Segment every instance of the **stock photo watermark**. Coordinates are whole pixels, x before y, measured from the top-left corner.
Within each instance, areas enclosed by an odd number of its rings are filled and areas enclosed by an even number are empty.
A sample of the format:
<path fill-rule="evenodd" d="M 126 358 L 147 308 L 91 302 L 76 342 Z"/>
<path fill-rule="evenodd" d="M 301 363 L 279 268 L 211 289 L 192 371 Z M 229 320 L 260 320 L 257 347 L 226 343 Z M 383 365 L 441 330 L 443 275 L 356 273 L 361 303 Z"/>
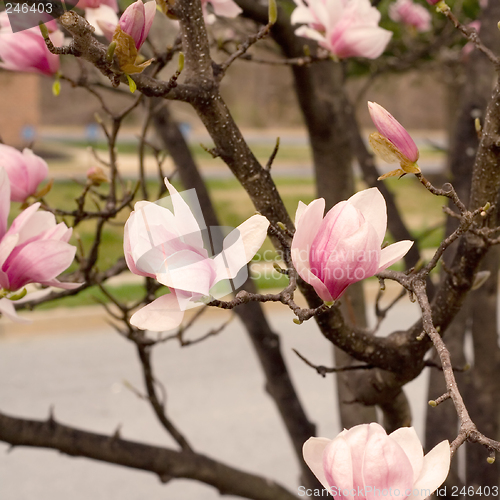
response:
<path fill-rule="evenodd" d="M 333 486 L 329 488 L 317 489 L 306 488 L 305 486 L 299 486 L 298 491 L 298 497 L 332 497 L 342 496 L 346 498 L 356 497 L 363 499 L 368 497 L 387 498 L 399 498 L 404 499 L 412 495 L 418 498 L 425 498 L 431 495 L 431 489 L 404 489 L 392 488 L 381 489 L 369 486 L 353 488 L 342 488 Z"/>

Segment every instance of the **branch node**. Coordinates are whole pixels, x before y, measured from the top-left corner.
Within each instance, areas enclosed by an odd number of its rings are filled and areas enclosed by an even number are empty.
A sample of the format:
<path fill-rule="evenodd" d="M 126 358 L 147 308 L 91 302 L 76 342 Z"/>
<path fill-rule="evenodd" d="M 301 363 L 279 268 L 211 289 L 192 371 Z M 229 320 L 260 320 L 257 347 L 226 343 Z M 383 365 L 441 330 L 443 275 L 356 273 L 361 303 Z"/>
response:
<path fill-rule="evenodd" d="M 51 405 L 49 409 L 49 416 L 47 421 L 50 426 L 52 426 L 56 423 L 55 418 L 55 410 L 54 405 Z"/>
<path fill-rule="evenodd" d="M 435 400 L 431 400 L 427 403 L 432 407 L 436 407 L 443 402 L 451 397 L 451 394 L 448 392 L 442 395 Z"/>
<path fill-rule="evenodd" d="M 169 482 L 173 479 L 172 476 L 166 473 L 161 473 L 163 474 L 159 474 L 159 478 L 161 483 L 165 484 Z"/>
<path fill-rule="evenodd" d="M 111 440 L 110 444 L 112 445 L 116 442 L 120 440 L 121 440 L 121 432 L 122 424 L 119 424 L 116 429 L 111 438 Z"/>
<path fill-rule="evenodd" d="M 220 157 L 220 153 L 217 148 L 210 148 L 200 143 L 200 147 L 212 156 L 212 158 L 215 158 Z"/>

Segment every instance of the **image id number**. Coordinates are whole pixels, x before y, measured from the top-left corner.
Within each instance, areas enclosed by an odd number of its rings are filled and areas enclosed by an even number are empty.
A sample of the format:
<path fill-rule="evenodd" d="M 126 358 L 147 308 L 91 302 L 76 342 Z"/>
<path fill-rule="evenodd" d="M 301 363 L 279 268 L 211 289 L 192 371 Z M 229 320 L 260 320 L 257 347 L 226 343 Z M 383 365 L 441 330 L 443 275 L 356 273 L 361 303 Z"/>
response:
<path fill-rule="evenodd" d="M 494 487 L 486 486 L 477 486 L 479 487 L 469 486 L 470 487 L 462 486 L 464 487 L 452 486 L 451 489 L 451 497 L 456 497 L 462 499 L 466 499 L 470 497 L 490 497 L 498 498 L 499 492 L 498 486 L 492 486 Z M 436 497 L 445 497 L 447 494 L 447 487 L 445 486 L 436 490 Z"/>
<path fill-rule="evenodd" d="M 23 13 L 26 14 L 30 12 L 33 13 L 46 13 L 51 14 L 53 6 L 51 2 L 46 4 L 42 3 L 35 4 L 21 3 L 9 3 L 9 2 L 5 4 L 6 6 L 6 10 L 7 14 L 19 14 Z"/>

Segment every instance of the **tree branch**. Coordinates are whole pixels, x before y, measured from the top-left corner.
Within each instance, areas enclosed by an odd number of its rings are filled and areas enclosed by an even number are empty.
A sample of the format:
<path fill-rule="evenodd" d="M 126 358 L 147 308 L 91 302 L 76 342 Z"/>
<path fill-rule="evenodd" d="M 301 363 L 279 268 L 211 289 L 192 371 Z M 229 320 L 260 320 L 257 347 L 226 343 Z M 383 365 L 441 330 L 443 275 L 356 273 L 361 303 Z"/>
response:
<path fill-rule="evenodd" d="M 236 469 L 203 455 L 184 451 L 180 452 L 169 449 L 122 439 L 119 435 L 109 436 L 80 430 L 62 425 L 50 418 L 46 421 L 32 420 L 16 418 L 0 413 L 0 440 L 13 446 L 27 446 L 57 450 L 70 456 L 90 458 L 99 461 L 154 473 L 165 483 L 173 479 L 193 479 L 214 487 L 222 494 L 238 496 L 255 500 L 297 500 L 296 496 L 272 480 Z"/>

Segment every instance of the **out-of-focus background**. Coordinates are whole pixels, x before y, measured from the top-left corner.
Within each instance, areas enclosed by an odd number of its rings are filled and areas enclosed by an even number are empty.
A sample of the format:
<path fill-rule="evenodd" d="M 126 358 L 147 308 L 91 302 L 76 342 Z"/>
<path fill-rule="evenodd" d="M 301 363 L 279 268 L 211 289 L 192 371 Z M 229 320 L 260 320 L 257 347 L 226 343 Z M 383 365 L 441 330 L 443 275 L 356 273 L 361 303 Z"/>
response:
<path fill-rule="evenodd" d="M 92 289 L 78 297 L 28 314 L 34 323 L 29 327 L 0 321 L 0 399 L 3 411 L 28 418 L 45 418 L 52 407 L 56 419 L 71 426 L 109 434 L 119 427 L 124 438 L 161 445 L 172 445 L 146 403 L 131 388 L 143 389 L 140 371 L 133 346 L 122 339 L 107 322 L 103 309 L 94 302 L 104 297 Z M 237 318 L 218 336 L 186 349 L 168 342 L 154 353 L 158 376 L 166 383 L 168 412 L 193 443 L 194 448 L 228 462 L 238 463 L 249 471 L 268 475 L 294 490 L 299 472 L 290 446 L 274 406 L 264 391 L 264 381 L 251 347 Z M 52 94 L 52 80 L 38 76 L 0 71 L 0 135 L 4 143 L 18 147 L 31 147 L 47 161 L 56 182 L 51 194 L 54 204 L 72 204 L 79 187 L 71 180 L 84 178 L 86 170 L 96 162 L 88 146 L 104 156 L 105 140 L 94 115 L 101 113 L 99 102 L 86 92 L 64 83 L 59 97 Z M 186 481 L 175 481 L 164 486 L 154 475 L 60 455 L 39 449 L 9 449 L 0 443 L 0 500 L 134 500 L 143 499 L 208 500 L 220 498 L 216 490 Z M 265 163 L 279 136 L 282 144 L 272 172 L 292 214 L 299 199 L 308 202 L 314 197 L 313 173 L 307 139 L 295 99 L 288 68 L 236 63 L 224 81 L 223 93 L 231 110 L 256 155 Z M 442 173 L 446 143 L 446 118 L 450 103 L 440 70 L 379 78 L 365 95 L 363 91 L 367 80 L 356 80 L 348 90 L 359 102 L 359 119 L 364 127 L 373 129 L 366 107 L 367 98 L 386 106 L 413 134 L 422 152 L 422 161 L 435 176 Z M 333 376 L 322 378 L 293 354 L 292 347 L 318 364 L 332 365 L 332 357 L 313 321 L 294 326 L 291 313 L 279 305 L 266 305 L 266 312 L 275 330 L 282 334 L 284 354 L 311 420 L 318 423 L 318 434 L 331 437 L 339 431 Z M 234 226 L 252 211 L 250 201 L 238 194 L 238 186 L 223 163 L 209 155 L 199 144 L 210 147 L 211 142 L 198 119 L 187 107 L 175 102 L 172 109 L 191 147 L 225 223 Z M 414 205 L 408 204 L 405 215 L 419 235 L 426 234 L 428 252 L 439 243 L 442 219 L 439 200 L 420 208 L 417 197 Z M 132 177 L 136 175 L 138 138 L 142 112 L 140 108 L 131 116 L 118 142 L 119 166 Z M 405 299 L 387 318 L 382 333 L 409 326 L 417 316 L 416 306 Z M 408 386 L 418 432 L 422 437 L 426 387 L 425 374 Z M 123 228 L 119 227 L 108 235 L 100 261 L 103 268 L 121 252 Z M 260 288 L 276 288 L 280 283 L 261 252 L 253 264 L 253 271 L 261 275 Z M 211 311 L 191 332 L 194 339 L 227 320 L 227 312 Z M 133 296 L 136 281 L 129 275 L 111 285 L 114 291 Z M 129 98 L 108 90 L 105 95 L 108 107 L 118 110 L 129 104 Z M 401 180 L 397 196 L 410 199 L 414 184 Z M 372 305 L 378 285 L 376 280 L 368 283 L 368 303 Z"/>

